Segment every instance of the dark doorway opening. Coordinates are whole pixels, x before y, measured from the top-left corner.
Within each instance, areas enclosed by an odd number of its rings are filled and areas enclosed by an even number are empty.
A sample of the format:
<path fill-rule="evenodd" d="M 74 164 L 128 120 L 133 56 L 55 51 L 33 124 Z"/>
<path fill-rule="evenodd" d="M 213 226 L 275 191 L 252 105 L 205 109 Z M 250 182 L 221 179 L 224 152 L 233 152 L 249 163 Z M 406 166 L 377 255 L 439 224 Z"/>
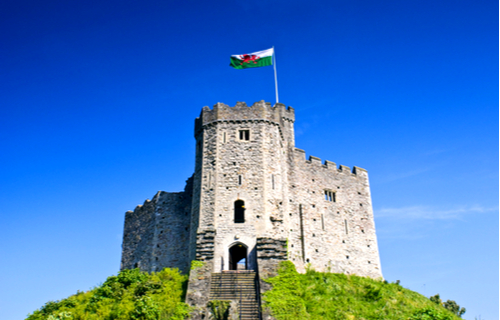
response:
<path fill-rule="evenodd" d="M 247 261 L 247 247 L 240 243 L 238 243 L 234 245 L 229 249 L 229 270 L 246 270 L 248 262 Z"/>
<path fill-rule="evenodd" d="M 240 200 L 236 200 L 234 204 L 234 222 L 237 223 L 244 223 L 245 221 L 244 213 L 245 209 L 244 205 L 244 201 Z"/>

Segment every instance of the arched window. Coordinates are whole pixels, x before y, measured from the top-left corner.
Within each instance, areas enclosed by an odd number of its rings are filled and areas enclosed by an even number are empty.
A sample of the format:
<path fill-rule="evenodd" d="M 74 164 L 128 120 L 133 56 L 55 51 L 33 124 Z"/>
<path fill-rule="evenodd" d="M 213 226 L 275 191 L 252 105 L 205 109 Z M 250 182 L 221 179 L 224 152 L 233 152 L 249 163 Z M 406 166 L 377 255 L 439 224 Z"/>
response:
<path fill-rule="evenodd" d="M 245 222 L 244 213 L 245 209 L 244 205 L 244 201 L 240 200 L 236 200 L 234 204 L 234 222 L 237 223 L 243 223 Z"/>

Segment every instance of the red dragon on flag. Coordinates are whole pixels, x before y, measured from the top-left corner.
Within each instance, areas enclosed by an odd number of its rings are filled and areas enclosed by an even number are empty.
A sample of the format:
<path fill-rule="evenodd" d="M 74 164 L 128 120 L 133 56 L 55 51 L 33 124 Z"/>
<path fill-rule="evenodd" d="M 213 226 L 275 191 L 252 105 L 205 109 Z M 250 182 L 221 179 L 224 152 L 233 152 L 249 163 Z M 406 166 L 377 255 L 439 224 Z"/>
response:
<path fill-rule="evenodd" d="M 259 56 L 251 54 L 243 54 L 245 55 L 240 55 L 241 62 L 240 65 L 243 65 L 245 63 L 249 63 L 254 62 L 252 63 L 257 64 L 257 62 L 256 60 L 260 58 Z"/>
<path fill-rule="evenodd" d="M 232 55 L 231 58 L 230 66 L 236 69 L 242 69 L 259 67 L 268 66 L 272 65 L 272 59 L 274 52 L 274 48 L 247 54 Z"/>

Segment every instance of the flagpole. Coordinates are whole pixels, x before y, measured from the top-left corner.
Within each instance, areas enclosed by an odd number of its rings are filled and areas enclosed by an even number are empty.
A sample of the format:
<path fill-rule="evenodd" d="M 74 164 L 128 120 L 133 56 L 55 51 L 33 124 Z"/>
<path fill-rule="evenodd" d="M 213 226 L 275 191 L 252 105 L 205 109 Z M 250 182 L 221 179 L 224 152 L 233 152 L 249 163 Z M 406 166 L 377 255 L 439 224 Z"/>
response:
<path fill-rule="evenodd" d="M 273 63 L 275 79 L 275 83 L 276 99 L 276 103 L 278 103 L 279 102 L 278 93 L 277 73 L 276 68 L 276 54 L 274 50 L 274 45 L 273 47 L 273 53 L 274 63 Z"/>

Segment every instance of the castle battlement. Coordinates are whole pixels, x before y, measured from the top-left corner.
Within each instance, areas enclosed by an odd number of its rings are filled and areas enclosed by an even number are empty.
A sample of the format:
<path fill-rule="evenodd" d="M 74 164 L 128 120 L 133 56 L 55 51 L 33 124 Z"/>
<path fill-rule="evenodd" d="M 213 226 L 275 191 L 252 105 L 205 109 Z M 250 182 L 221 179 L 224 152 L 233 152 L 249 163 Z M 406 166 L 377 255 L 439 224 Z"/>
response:
<path fill-rule="evenodd" d="M 295 115 L 293 107 L 287 107 L 283 104 L 277 103 L 273 106 L 268 102 L 263 100 L 254 103 L 252 106 L 248 106 L 245 102 L 239 102 L 233 107 L 232 107 L 220 102 L 214 105 L 211 110 L 208 106 L 204 106 L 199 117 L 195 119 L 195 132 L 199 132 L 202 127 L 213 122 L 236 121 L 247 121 L 266 120 L 278 124 L 288 121 L 293 123 L 295 120 Z"/>
<path fill-rule="evenodd" d="M 250 106 L 240 101 L 233 108 L 220 102 L 211 107 L 204 107 L 195 122 L 196 154 L 194 173 L 187 181 L 185 191 L 174 193 L 159 191 L 153 197 L 126 214 L 121 269 L 138 267 L 147 271 L 158 271 L 166 267 L 177 268 L 190 274 L 186 301 L 197 309 L 191 319 L 202 319 L 208 316 L 206 309 L 213 274 L 244 269 L 262 278 L 275 275 L 280 261 L 287 260 L 293 262 L 300 273 L 310 267 L 316 270 L 382 278 L 367 170 L 355 166 L 352 168 L 313 156 L 306 157 L 306 151 L 295 148 L 294 131 L 295 109 L 280 103 L 275 104 L 259 101 Z M 203 267 L 190 271 L 191 261 L 198 261 Z M 269 289 L 269 284 L 259 280 L 261 293 Z"/>
<path fill-rule="evenodd" d="M 356 166 L 353 167 L 352 172 L 350 167 L 342 165 L 337 166 L 335 162 L 332 162 L 328 160 L 323 161 L 318 157 L 310 155 L 308 159 L 306 157 L 306 151 L 298 148 L 294 148 L 294 151 L 297 156 L 297 160 L 302 160 L 304 164 L 309 164 L 323 168 L 337 171 L 339 173 L 345 173 L 354 175 L 358 175 L 360 173 L 367 174 L 367 170 Z"/>

